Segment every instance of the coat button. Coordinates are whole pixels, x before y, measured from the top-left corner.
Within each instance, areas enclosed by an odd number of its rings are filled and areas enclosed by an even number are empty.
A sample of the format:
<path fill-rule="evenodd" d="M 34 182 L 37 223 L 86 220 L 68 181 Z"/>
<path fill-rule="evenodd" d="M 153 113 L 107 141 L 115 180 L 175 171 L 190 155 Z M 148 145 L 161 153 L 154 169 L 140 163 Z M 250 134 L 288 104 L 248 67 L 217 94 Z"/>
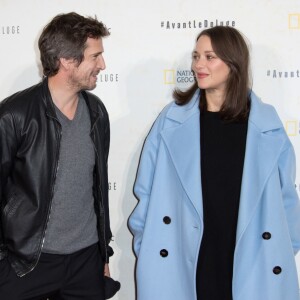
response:
<path fill-rule="evenodd" d="M 263 239 L 268 240 L 271 238 L 271 233 L 267 232 L 264 232 L 262 235 Z"/>
<path fill-rule="evenodd" d="M 273 272 L 275 275 L 279 275 L 282 271 L 281 267 L 280 266 L 276 266 L 273 268 Z"/>
<path fill-rule="evenodd" d="M 165 216 L 163 219 L 163 222 L 166 224 L 170 224 L 171 222 L 171 218 L 169 216 Z"/>
<path fill-rule="evenodd" d="M 162 249 L 160 252 L 160 255 L 163 257 L 167 257 L 168 255 L 168 251 L 166 249 Z"/>

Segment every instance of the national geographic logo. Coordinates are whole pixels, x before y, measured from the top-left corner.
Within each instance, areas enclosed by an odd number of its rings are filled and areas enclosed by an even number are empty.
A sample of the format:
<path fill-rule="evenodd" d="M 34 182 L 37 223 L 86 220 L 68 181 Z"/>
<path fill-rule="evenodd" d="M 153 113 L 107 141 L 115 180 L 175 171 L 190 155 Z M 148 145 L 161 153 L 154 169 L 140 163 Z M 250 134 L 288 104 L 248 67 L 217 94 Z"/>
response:
<path fill-rule="evenodd" d="M 209 20 L 205 19 L 203 20 L 187 20 L 182 22 L 176 21 L 164 20 L 166 21 L 161 21 L 160 26 L 162 29 L 171 30 L 177 30 L 196 29 L 203 29 L 212 27 L 217 26 L 230 26 L 235 27 L 236 25 L 236 21 L 234 20 L 219 20 L 221 19 Z"/>
<path fill-rule="evenodd" d="M 98 81 L 102 83 L 106 83 L 119 82 L 119 74 L 117 73 L 100 73 L 98 77 Z"/>
<path fill-rule="evenodd" d="M 117 182 L 108 182 L 108 187 L 109 191 L 116 191 L 117 189 Z"/>
<path fill-rule="evenodd" d="M 272 69 L 274 70 L 269 69 L 266 74 L 268 78 L 269 77 L 275 79 L 289 79 L 300 78 L 300 70 L 298 69 L 290 70 L 286 70 Z"/>
<path fill-rule="evenodd" d="M 194 84 L 194 74 L 192 70 L 181 70 L 169 69 L 165 69 L 164 72 L 164 84 L 188 85 L 189 87 L 193 82 Z"/>
<path fill-rule="evenodd" d="M 290 136 L 296 136 L 300 134 L 300 122 L 297 120 L 287 120 L 285 123 L 285 129 L 289 137 Z"/>
<path fill-rule="evenodd" d="M 15 36 L 20 34 L 21 30 L 19 25 L 1 25 L 0 23 L 0 36 Z"/>
<path fill-rule="evenodd" d="M 298 29 L 299 31 L 300 27 L 300 13 L 293 13 L 288 15 L 288 25 L 289 29 Z"/>

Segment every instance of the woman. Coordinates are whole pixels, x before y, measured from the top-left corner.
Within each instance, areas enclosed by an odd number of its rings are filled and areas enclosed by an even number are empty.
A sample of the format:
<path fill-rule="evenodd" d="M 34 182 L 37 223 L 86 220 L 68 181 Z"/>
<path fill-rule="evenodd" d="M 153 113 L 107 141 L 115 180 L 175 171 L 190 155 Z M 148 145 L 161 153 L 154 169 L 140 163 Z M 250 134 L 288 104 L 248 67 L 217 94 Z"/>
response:
<path fill-rule="evenodd" d="M 299 289 L 294 254 L 300 249 L 300 211 L 299 200 L 294 186 L 295 172 L 295 159 L 292 145 L 274 108 L 261 102 L 249 88 L 249 52 L 243 36 L 235 28 L 218 26 L 203 31 L 199 34 L 193 54 L 192 66 L 196 81 L 188 91 L 175 90 L 174 94 L 175 102 L 170 103 L 161 113 L 154 124 L 145 142 L 141 158 L 134 190 L 139 202 L 129 220 L 129 225 L 134 237 L 134 250 L 137 257 L 136 271 L 138 300 L 299 300 Z"/>

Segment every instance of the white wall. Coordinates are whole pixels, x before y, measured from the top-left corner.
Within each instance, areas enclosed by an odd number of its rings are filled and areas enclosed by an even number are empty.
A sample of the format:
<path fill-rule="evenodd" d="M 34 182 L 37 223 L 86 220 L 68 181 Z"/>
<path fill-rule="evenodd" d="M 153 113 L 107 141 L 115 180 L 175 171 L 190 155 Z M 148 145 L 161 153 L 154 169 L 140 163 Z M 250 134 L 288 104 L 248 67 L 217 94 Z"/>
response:
<path fill-rule="evenodd" d="M 111 223 L 115 239 L 112 243 L 116 253 L 111 262 L 111 271 L 113 276 L 122 282 L 122 289 L 113 299 L 134 300 L 134 265 L 135 261 L 131 248 L 132 237 L 127 228 L 127 220 L 136 203 L 132 190 L 141 147 L 144 139 L 158 113 L 170 100 L 172 89 L 176 86 L 187 86 L 178 81 L 190 81 L 191 53 L 196 35 L 206 26 L 229 22 L 244 33 L 251 42 L 252 55 L 253 87 L 255 91 L 263 100 L 275 106 L 295 147 L 298 158 L 298 169 L 297 188 L 300 192 L 300 142 L 299 138 L 300 124 L 300 59 L 299 55 L 300 35 L 300 2 L 295 0 L 258 0 L 248 1 L 242 0 L 212 1 L 186 0 L 145 1 L 137 0 L 90 0 L 86 1 L 70 0 L 0 0 L 0 99 L 40 81 L 41 77 L 37 39 L 44 25 L 56 14 L 65 12 L 74 11 L 84 15 L 95 15 L 111 29 L 111 36 L 104 40 L 105 54 L 107 68 L 102 74 L 102 79 L 94 91 L 104 102 L 110 114 L 112 139 L 109 164 Z M 297 260 L 300 274 L 300 256 Z"/>

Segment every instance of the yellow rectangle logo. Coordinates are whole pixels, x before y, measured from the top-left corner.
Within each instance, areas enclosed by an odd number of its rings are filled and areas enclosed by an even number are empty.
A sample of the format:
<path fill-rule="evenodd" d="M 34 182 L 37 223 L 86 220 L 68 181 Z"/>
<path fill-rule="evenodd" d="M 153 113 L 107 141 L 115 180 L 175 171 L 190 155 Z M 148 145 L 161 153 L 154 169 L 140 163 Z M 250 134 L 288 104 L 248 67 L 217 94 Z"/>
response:
<path fill-rule="evenodd" d="M 300 13 L 296 14 L 289 14 L 289 29 L 300 29 Z"/>
<path fill-rule="evenodd" d="M 286 131 L 289 136 L 296 136 L 297 134 L 297 121 L 286 121 L 285 126 Z"/>
<path fill-rule="evenodd" d="M 175 70 L 164 70 L 164 83 L 167 84 L 175 84 Z"/>

